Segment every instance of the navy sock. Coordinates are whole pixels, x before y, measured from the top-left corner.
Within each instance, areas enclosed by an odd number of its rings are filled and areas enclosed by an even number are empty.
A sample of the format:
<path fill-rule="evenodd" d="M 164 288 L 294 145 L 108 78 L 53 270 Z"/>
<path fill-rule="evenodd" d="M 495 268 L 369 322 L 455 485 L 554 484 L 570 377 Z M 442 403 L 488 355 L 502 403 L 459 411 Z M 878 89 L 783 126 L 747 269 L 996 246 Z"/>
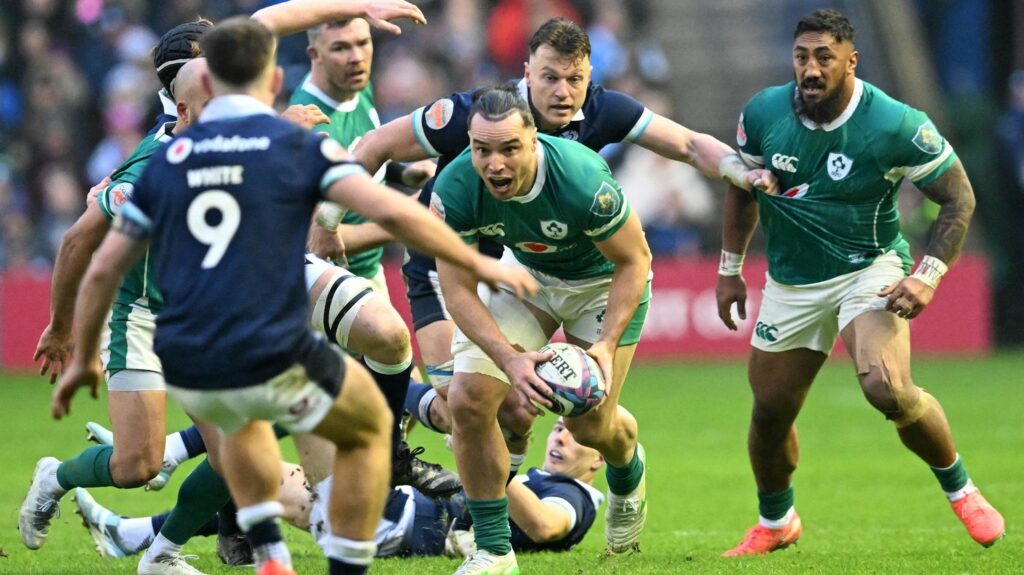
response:
<path fill-rule="evenodd" d="M 159 533 L 162 527 L 170 515 L 171 511 L 167 511 L 158 515 L 155 515 L 150 518 L 152 527 L 154 533 Z"/>
<path fill-rule="evenodd" d="M 400 372 L 392 374 L 387 374 L 376 371 L 364 356 L 362 362 L 367 368 L 385 397 L 394 422 L 392 431 L 391 446 L 392 459 L 394 460 L 401 442 L 401 422 L 408 388 L 408 384 L 413 367 L 412 363 Z"/>
<path fill-rule="evenodd" d="M 420 404 L 424 397 L 426 395 L 434 389 L 431 385 L 419 383 L 410 379 L 407 390 L 404 406 L 404 410 L 410 414 L 412 418 L 430 429 L 435 429 L 432 423 L 429 419 L 429 413 L 425 413 L 426 421 L 420 411 Z"/>
<path fill-rule="evenodd" d="M 200 433 L 197 427 L 194 425 L 180 431 L 179 434 L 183 442 L 189 458 L 193 458 L 201 454 L 206 453 L 207 449 Z"/>
<path fill-rule="evenodd" d="M 345 562 L 338 559 L 328 558 L 329 564 L 329 570 L 328 575 L 363 575 L 367 572 L 369 565 L 357 565 Z"/>
<path fill-rule="evenodd" d="M 225 536 L 231 536 L 241 534 L 241 529 L 238 524 L 236 519 L 237 509 L 233 501 L 230 501 L 218 511 L 217 516 L 218 521 L 215 533 Z"/>

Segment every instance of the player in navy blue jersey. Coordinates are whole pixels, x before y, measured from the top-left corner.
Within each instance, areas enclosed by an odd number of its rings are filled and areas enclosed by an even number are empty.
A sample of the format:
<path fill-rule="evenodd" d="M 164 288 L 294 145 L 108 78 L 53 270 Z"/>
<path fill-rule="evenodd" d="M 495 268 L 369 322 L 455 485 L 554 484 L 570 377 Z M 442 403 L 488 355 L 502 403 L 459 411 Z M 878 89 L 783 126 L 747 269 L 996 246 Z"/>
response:
<path fill-rule="evenodd" d="M 334 471 L 338 485 L 331 497 L 331 535 L 327 547 L 332 573 L 363 573 L 374 553 L 373 532 L 386 496 L 389 417 L 382 397 L 366 371 L 309 330 L 301 256 L 312 211 L 321 197 L 358 210 L 407 242 L 470 271 L 492 286 L 502 283 L 521 293 L 535 288 L 526 276 L 474 254 L 445 226 L 412 201 L 373 182 L 341 146 L 277 118 L 270 106 L 282 86 L 283 72 L 273 64 L 276 42 L 270 31 L 254 20 L 234 17 L 205 34 L 201 44 L 211 72 L 204 82 L 214 96 L 196 124 L 154 156 L 89 268 L 83 283 L 75 314 L 76 355 L 53 398 L 53 414 L 58 418 L 67 413 L 74 390 L 87 385 L 95 391 L 100 371 L 96 363 L 99 330 L 121 276 L 141 255 L 149 242 L 154 248 L 155 278 L 164 293 L 165 307 L 159 318 L 154 347 L 162 363 L 169 393 L 195 418 L 217 425 L 224 434 L 222 469 L 238 508 L 238 522 L 251 539 L 261 573 L 291 573 L 289 556 L 276 523 L 282 509 L 276 501 L 280 470 L 276 444 L 268 421 L 276 421 L 292 431 L 311 431 L 336 443 Z"/>

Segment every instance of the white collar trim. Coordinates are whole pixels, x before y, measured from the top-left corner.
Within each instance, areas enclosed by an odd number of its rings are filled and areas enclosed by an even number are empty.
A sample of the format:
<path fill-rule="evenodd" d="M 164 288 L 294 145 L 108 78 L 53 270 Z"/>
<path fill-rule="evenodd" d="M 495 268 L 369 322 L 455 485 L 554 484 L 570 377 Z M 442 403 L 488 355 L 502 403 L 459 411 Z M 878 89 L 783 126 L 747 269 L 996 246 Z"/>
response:
<path fill-rule="evenodd" d="M 514 196 L 508 200 L 520 203 L 527 203 L 533 200 L 540 195 L 546 181 L 546 162 L 543 144 L 538 138 L 537 145 L 537 172 L 534 185 L 528 194 L 521 196 Z"/>
<path fill-rule="evenodd" d="M 200 116 L 199 122 L 205 122 L 264 114 L 273 116 L 277 115 L 274 109 L 250 96 L 241 94 L 230 94 L 216 97 L 209 102 Z"/>
<path fill-rule="evenodd" d="M 166 89 L 161 88 L 158 93 L 158 96 L 162 105 L 163 113 L 168 115 L 177 116 L 176 102 L 174 100 Z"/>
<path fill-rule="evenodd" d="M 324 103 L 340 112 L 352 112 L 357 108 L 359 100 L 359 93 L 354 94 L 352 98 L 344 102 L 340 102 L 334 99 L 327 94 L 312 81 L 312 76 L 310 72 L 306 77 L 302 85 L 302 90 L 312 95 Z"/>
<path fill-rule="evenodd" d="M 801 114 L 800 119 L 804 126 L 811 130 L 821 129 L 826 132 L 829 132 L 837 129 L 846 123 L 855 111 L 863 95 L 863 81 L 856 77 L 855 82 L 854 90 L 849 103 L 842 113 L 833 121 L 823 124 L 818 124 L 812 121 Z M 799 91 L 799 85 L 795 88 Z"/>
<path fill-rule="evenodd" d="M 524 77 L 518 82 L 517 87 L 520 96 L 532 107 L 532 102 L 530 101 L 528 88 L 526 78 Z M 570 123 L 584 120 L 585 117 L 582 106 L 571 119 Z M 559 129 L 566 127 L 562 126 Z"/>

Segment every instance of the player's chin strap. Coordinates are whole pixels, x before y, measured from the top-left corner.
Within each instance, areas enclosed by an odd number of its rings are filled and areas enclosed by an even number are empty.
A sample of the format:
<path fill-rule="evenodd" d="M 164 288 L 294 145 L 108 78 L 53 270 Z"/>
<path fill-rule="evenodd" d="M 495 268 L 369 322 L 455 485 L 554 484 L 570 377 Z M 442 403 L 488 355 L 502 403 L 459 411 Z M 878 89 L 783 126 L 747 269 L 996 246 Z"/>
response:
<path fill-rule="evenodd" d="M 718 167 L 720 176 L 727 182 L 732 185 L 748 192 L 752 191 L 752 185 L 746 181 L 746 175 L 750 171 L 750 167 L 746 165 L 739 155 L 733 153 L 725 156 L 720 160 Z"/>
<path fill-rule="evenodd" d="M 911 276 L 923 282 L 934 290 L 943 276 L 948 271 L 948 267 L 942 260 L 929 255 L 924 256 Z"/>

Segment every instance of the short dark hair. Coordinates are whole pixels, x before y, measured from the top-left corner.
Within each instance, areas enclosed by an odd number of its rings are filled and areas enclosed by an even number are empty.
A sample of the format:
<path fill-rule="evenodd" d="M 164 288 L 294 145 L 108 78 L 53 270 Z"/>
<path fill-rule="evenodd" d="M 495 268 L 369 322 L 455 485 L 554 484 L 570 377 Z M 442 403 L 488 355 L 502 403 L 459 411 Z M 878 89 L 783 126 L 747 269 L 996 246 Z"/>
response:
<path fill-rule="evenodd" d="M 591 56 L 591 46 L 589 38 L 585 30 L 574 22 L 565 18 L 552 18 L 539 27 L 529 42 L 529 48 L 530 54 L 534 54 L 541 45 L 548 45 L 562 55 L 580 59 Z"/>
<path fill-rule="evenodd" d="M 833 9 L 819 9 L 802 18 L 797 24 L 793 38 L 795 39 L 801 35 L 808 32 L 828 33 L 838 42 L 854 42 L 855 30 L 853 26 L 845 15 Z"/>
<path fill-rule="evenodd" d="M 211 74 L 219 80 L 234 86 L 245 86 L 257 79 L 275 57 L 276 39 L 269 29 L 255 19 L 240 16 L 230 18 L 217 25 L 203 36 L 201 43 L 202 52 L 206 57 Z"/>
<path fill-rule="evenodd" d="M 522 118 L 525 127 L 534 127 L 535 123 L 529 105 L 520 95 L 516 88 L 512 86 L 498 86 L 483 89 L 474 94 L 472 106 L 467 121 L 467 129 L 475 115 L 480 115 L 488 121 L 499 121 L 517 112 Z"/>
<path fill-rule="evenodd" d="M 312 27 L 307 30 L 307 38 L 310 46 L 312 45 L 325 29 L 341 28 L 350 24 L 355 18 L 351 18 L 349 19 L 339 20 L 321 23 Z"/>
<path fill-rule="evenodd" d="M 167 32 L 162 36 L 152 52 L 153 63 L 160 81 L 164 88 L 173 95 L 173 83 L 180 68 L 188 61 L 201 56 L 200 38 L 214 26 L 211 21 L 203 18 L 199 18 L 195 21 L 178 25 Z"/>

